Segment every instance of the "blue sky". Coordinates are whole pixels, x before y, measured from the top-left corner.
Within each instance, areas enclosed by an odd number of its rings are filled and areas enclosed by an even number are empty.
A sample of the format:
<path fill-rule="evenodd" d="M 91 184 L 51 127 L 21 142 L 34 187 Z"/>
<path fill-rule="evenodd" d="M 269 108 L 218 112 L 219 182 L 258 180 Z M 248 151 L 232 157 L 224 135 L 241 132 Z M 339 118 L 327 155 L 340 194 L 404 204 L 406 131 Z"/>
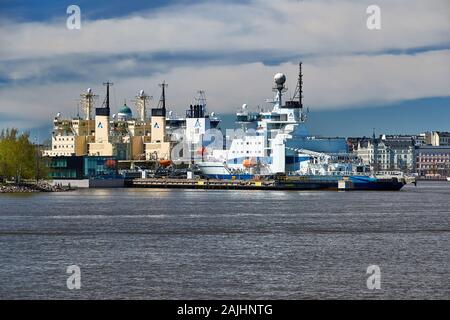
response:
<path fill-rule="evenodd" d="M 139 90 L 143 89 L 158 98 L 158 82 L 165 80 L 169 83 L 168 96 L 170 108 L 181 114 L 200 88 L 206 91 L 209 109 L 225 116 L 227 121 L 240 105 L 247 103 L 251 107 L 264 106 L 264 100 L 271 97 L 272 75 L 277 72 L 287 73 L 289 89 L 295 88 L 298 60 L 304 61 L 304 101 L 311 111 L 309 125 L 311 132 L 330 136 L 366 135 L 376 128 L 381 133 L 414 133 L 426 130 L 450 130 L 450 15 L 450 3 L 445 0 L 376 1 L 381 9 L 382 30 L 371 31 L 366 28 L 367 8 L 373 1 L 294 0 L 204 1 L 121 1 L 117 0 L 83 1 L 21 1 L 1 0 L 0 5 L 0 122 L 0 127 L 13 126 L 38 132 L 43 135 L 50 130 L 52 117 L 59 112 L 68 117 L 77 114 L 77 100 L 81 92 L 90 86 L 99 96 L 103 95 L 102 81 L 109 79 L 115 83 L 113 91 L 113 108 L 118 109 L 125 99 L 130 102 Z M 71 3 L 81 7 L 82 29 L 69 31 L 65 25 L 67 17 L 66 9 Z"/>

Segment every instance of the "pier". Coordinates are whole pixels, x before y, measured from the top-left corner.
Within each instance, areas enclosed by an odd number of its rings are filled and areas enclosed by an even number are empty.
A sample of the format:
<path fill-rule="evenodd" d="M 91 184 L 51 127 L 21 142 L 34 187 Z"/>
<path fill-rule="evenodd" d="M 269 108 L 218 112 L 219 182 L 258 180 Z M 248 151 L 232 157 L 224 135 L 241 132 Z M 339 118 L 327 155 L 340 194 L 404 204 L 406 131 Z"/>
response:
<path fill-rule="evenodd" d="M 401 189 L 406 183 L 405 179 L 401 178 L 396 178 L 386 179 L 380 178 L 375 181 L 368 181 L 357 179 L 350 180 L 349 178 L 338 179 L 330 177 L 322 177 L 319 179 L 312 177 L 291 177 L 287 178 L 252 180 L 241 180 L 197 179 L 159 178 L 150 178 L 130 179 L 125 181 L 125 187 L 138 188 L 162 188 L 185 189 L 207 189 L 250 190 L 332 190 L 336 191 L 369 190 L 385 190 L 396 191 Z"/>
<path fill-rule="evenodd" d="M 275 180 L 228 180 L 206 179 L 185 179 L 163 178 L 148 178 L 144 179 L 134 179 L 125 181 L 126 187 L 143 188 L 171 188 L 194 189 L 232 189 L 239 190 L 237 189 L 254 190 L 275 190 L 284 189 L 282 185 L 277 184 Z"/>

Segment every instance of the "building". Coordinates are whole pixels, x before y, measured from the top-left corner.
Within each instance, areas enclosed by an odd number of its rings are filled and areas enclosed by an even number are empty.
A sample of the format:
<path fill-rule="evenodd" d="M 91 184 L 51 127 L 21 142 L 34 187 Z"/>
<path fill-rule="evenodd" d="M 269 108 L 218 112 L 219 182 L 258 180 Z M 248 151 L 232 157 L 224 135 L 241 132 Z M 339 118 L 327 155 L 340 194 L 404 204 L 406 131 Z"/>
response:
<path fill-rule="evenodd" d="M 365 164 L 370 165 L 375 171 L 393 171 L 414 172 L 415 168 L 415 136 L 398 135 L 392 136 L 383 135 L 378 138 L 364 139 L 359 140 L 357 146 L 353 148 L 353 153 L 357 155 Z"/>
<path fill-rule="evenodd" d="M 65 180 L 72 180 L 106 177 L 114 177 L 118 175 L 117 162 L 114 157 L 107 157 L 77 156 L 64 157 L 57 156 L 59 157 L 49 157 L 48 160 L 49 175 L 52 179 Z"/>
<path fill-rule="evenodd" d="M 389 158 L 391 162 L 388 166 L 394 170 L 398 170 L 409 173 L 414 172 L 415 168 L 415 160 L 414 153 L 416 141 L 416 136 L 406 135 L 383 135 L 381 139 L 383 144 L 386 146 L 386 152 L 391 153 Z"/>
<path fill-rule="evenodd" d="M 432 132 L 427 132 L 423 133 L 427 145 L 436 146 L 450 146 L 450 132 L 430 131 Z"/>
<path fill-rule="evenodd" d="M 426 146 L 417 146 L 415 150 L 415 155 L 416 171 L 420 176 L 425 177 L 450 177 L 450 146 L 432 146 L 428 145 Z"/>
<path fill-rule="evenodd" d="M 356 150 L 358 150 L 358 146 L 367 146 L 367 143 L 372 139 L 368 137 L 349 137 L 347 138 L 348 152 L 351 153 L 355 153 Z"/>

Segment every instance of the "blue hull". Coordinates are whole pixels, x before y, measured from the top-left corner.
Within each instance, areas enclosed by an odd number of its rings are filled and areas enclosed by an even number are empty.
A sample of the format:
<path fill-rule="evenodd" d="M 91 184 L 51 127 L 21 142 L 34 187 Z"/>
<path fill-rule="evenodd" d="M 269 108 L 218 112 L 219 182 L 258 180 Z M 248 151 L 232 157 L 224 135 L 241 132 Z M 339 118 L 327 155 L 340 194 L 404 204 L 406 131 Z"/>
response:
<path fill-rule="evenodd" d="M 277 180 L 275 188 L 278 189 L 306 190 L 339 190 L 339 181 L 343 180 L 344 176 L 289 176 L 284 180 Z M 349 176 L 345 177 L 348 182 L 345 190 L 388 190 L 393 191 L 400 190 L 405 184 L 405 182 L 396 178 L 388 179 L 382 179 L 366 176 Z M 208 179 L 227 180 L 242 180 L 247 181 L 252 180 L 255 176 L 251 174 L 238 174 L 234 175 L 228 174 L 222 175 L 205 175 Z"/>
<path fill-rule="evenodd" d="M 227 180 L 252 180 L 254 177 L 254 175 L 250 174 L 204 174 L 205 177 L 210 179 Z"/>

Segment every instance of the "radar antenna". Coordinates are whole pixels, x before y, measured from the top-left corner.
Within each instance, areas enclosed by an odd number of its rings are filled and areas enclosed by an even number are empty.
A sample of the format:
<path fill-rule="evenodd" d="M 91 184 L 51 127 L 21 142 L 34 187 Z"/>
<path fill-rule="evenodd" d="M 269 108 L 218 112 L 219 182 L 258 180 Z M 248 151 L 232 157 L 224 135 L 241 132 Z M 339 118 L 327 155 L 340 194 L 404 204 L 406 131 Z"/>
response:
<path fill-rule="evenodd" d="M 277 107 L 281 108 L 282 106 L 282 95 L 288 90 L 286 86 L 285 87 L 286 77 L 283 73 L 276 73 L 274 77 L 275 86 L 273 87 L 273 91 L 277 93 L 276 98 L 273 102 L 275 103 L 275 107 Z"/>

